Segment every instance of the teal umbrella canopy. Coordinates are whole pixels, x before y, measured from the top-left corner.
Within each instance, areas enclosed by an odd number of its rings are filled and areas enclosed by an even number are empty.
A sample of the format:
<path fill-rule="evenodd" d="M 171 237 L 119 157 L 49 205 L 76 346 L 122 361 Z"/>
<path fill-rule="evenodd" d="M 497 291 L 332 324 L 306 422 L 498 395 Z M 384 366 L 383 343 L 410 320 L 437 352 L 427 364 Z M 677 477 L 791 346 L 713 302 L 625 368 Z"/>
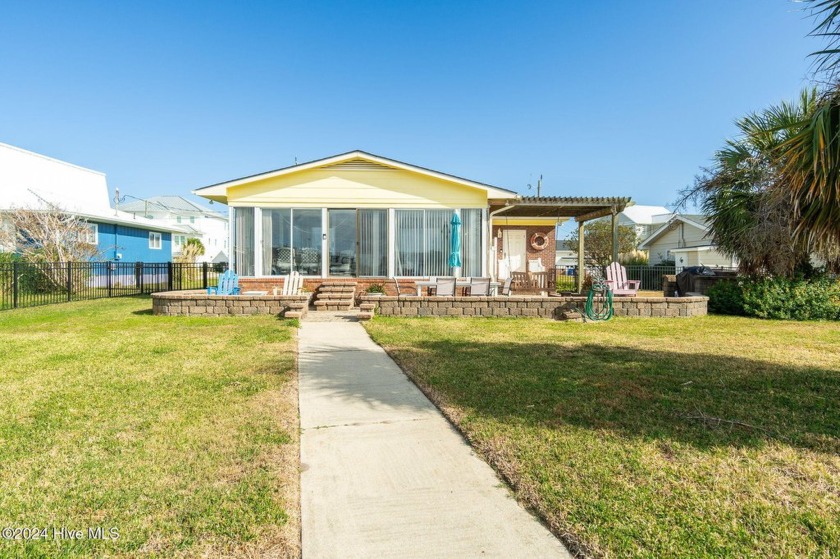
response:
<path fill-rule="evenodd" d="M 461 250 L 461 219 L 457 212 L 454 212 L 450 222 L 451 228 L 451 241 L 449 261 L 449 267 L 461 267 L 462 265 L 460 254 Z"/>

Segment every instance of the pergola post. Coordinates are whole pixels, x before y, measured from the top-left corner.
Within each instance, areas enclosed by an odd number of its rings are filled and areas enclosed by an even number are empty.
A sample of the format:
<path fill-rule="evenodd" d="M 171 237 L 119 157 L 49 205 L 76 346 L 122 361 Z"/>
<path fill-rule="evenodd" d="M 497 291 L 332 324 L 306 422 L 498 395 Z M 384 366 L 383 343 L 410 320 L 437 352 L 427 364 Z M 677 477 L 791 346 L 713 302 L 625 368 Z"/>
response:
<path fill-rule="evenodd" d="M 618 262 L 619 256 L 618 226 L 618 216 L 615 208 L 613 206 L 611 215 L 612 237 L 612 262 Z"/>
<path fill-rule="evenodd" d="M 585 272 L 584 247 L 584 222 L 580 221 L 578 224 L 578 253 L 577 286 L 578 293 L 582 293 L 583 289 Z"/>

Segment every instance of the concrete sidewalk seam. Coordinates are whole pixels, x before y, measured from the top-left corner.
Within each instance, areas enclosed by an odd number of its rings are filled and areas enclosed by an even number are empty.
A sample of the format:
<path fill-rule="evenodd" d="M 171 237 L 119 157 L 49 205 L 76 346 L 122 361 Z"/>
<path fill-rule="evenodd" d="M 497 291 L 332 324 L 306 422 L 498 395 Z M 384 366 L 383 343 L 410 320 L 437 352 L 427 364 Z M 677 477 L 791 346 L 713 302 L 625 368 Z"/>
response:
<path fill-rule="evenodd" d="M 429 421 L 435 418 L 431 417 L 424 417 L 420 418 L 414 418 L 399 420 L 390 420 L 348 423 L 340 424 L 332 424 L 309 427 L 302 429 L 303 431 L 308 430 L 329 429 L 347 427 L 359 427 L 377 425 L 386 425 L 424 421 Z"/>

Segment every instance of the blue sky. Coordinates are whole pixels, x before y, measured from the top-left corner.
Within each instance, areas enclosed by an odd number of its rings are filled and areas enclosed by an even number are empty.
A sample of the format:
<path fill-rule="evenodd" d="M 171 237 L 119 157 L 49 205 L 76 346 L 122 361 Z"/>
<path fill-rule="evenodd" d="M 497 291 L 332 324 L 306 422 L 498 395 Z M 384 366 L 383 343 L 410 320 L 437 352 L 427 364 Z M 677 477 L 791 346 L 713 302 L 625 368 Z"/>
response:
<path fill-rule="evenodd" d="M 363 150 L 523 192 L 542 173 L 545 195 L 628 195 L 641 204 L 669 204 L 734 130 L 733 121 L 748 112 L 794 96 L 808 82 L 810 63 L 806 56 L 820 45 L 806 36 L 813 22 L 790 0 L 608 0 L 533 2 L 426 1 L 338 2 L 4 2 L 0 19 L 0 141 L 108 173 L 109 185 L 131 195 L 182 194 L 204 185 L 356 149 Z"/>

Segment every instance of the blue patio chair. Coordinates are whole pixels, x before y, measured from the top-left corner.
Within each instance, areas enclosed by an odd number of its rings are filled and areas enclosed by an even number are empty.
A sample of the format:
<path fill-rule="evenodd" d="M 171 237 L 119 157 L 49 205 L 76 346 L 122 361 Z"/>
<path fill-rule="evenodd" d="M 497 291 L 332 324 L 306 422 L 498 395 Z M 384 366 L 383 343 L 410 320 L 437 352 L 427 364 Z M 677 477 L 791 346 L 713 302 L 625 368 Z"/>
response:
<path fill-rule="evenodd" d="M 218 285 L 214 287 L 208 287 L 207 290 L 208 294 L 227 295 L 240 295 L 240 289 L 238 285 L 238 277 L 236 273 L 229 269 L 219 276 L 218 281 Z"/>

